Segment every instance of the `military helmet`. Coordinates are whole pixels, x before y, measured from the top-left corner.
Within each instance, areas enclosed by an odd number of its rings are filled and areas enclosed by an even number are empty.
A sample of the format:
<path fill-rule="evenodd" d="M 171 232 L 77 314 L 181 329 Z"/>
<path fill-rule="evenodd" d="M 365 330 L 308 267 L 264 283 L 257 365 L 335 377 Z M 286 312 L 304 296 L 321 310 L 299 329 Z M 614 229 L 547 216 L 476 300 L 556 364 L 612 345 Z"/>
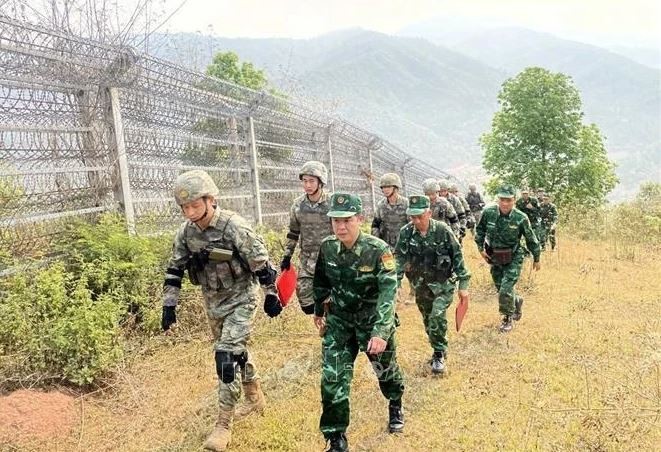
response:
<path fill-rule="evenodd" d="M 429 179 L 425 179 L 422 183 L 422 189 L 424 194 L 437 192 L 440 190 L 439 185 L 437 180 L 433 178 L 427 178 Z"/>
<path fill-rule="evenodd" d="M 393 173 L 384 173 L 380 178 L 379 187 L 393 186 L 397 188 L 401 188 L 402 186 L 401 178 L 397 174 Z"/>
<path fill-rule="evenodd" d="M 322 184 L 326 185 L 328 177 L 328 171 L 326 167 L 322 162 L 316 161 L 309 161 L 304 163 L 299 172 L 299 180 L 303 180 L 302 179 L 304 175 L 313 176 L 318 178 Z"/>
<path fill-rule="evenodd" d="M 477 189 L 477 188 L 476 184 L 471 183 L 471 185 L 470 183 L 468 187 L 469 189 L 469 190 L 473 191 Z"/>
<path fill-rule="evenodd" d="M 441 179 L 438 181 L 439 185 L 439 190 L 449 190 L 450 186 L 449 181 L 445 179 Z"/>
<path fill-rule="evenodd" d="M 217 186 L 208 173 L 202 170 L 192 170 L 181 174 L 176 178 L 174 189 L 174 194 L 176 202 L 180 206 L 206 196 L 217 197 L 219 193 Z"/>
<path fill-rule="evenodd" d="M 452 193 L 457 193 L 458 191 L 458 187 L 456 183 L 451 183 L 449 186 L 448 190 Z"/>

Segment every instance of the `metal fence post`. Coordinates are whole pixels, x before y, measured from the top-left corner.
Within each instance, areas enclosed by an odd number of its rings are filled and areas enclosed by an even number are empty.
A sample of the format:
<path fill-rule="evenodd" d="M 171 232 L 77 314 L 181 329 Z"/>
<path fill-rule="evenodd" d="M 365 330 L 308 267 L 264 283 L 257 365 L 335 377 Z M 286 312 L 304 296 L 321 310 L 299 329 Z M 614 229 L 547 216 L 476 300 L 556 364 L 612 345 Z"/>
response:
<path fill-rule="evenodd" d="M 329 125 L 327 133 L 327 147 L 329 158 L 329 173 L 330 191 L 335 193 L 334 170 L 333 155 L 331 135 L 332 135 L 332 125 Z"/>
<path fill-rule="evenodd" d="M 131 235 L 135 235 L 135 215 L 131 191 L 129 175 L 129 167 L 124 138 L 123 125 L 121 115 L 118 89 L 112 86 L 109 90 L 109 97 L 110 97 L 116 156 L 119 176 L 116 182 L 119 186 L 116 189 L 115 195 L 119 200 L 126 220 L 128 233 Z"/>
<path fill-rule="evenodd" d="M 402 183 L 403 187 L 402 188 L 403 194 L 406 196 L 410 196 L 411 194 L 412 193 L 408 193 L 407 186 L 406 169 L 407 165 L 412 159 L 412 157 L 408 157 L 410 158 L 406 158 L 402 164 L 402 176 L 401 174 Z"/>
<path fill-rule="evenodd" d="M 251 177 L 254 200 L 254 216 L 256 224 L 261 225 L 262 223 L 262 213 L 260 193 L 259 174 L 259 169 L 257 157 L 257 146 L 255 137 L 254 122 L 252 117 L 248 117 L 248 141 L 251 157 L 250 161 L 251 171 Z"/>
<path fill-rule="evenodd" d="M 373 163 L 372 154 L 373 150 L 371 146 L 368 146 L 368 153 L 369 175 L 369 179 L 371 190 L 371 194 L 372 214 L 374 215 L 376 211 L 376 197 L 374 185 L 374 180 Z"/>

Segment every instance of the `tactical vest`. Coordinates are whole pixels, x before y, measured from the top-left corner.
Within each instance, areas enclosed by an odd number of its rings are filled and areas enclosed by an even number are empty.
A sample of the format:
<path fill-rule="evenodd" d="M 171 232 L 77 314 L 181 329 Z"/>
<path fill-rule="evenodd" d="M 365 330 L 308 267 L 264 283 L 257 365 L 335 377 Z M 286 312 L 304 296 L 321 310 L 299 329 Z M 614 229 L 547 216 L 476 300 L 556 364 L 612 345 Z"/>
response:
<path fill-rule="evenodd" d="M 406 234 L 404 241 L 403 251 L 407 256 L 407 260 L 409 271 L 405 272 L 410 281 L 422 277 L 424 281 L 433 282 L 445 282 L 452 276 L 453 268 L 451 256 L 449 254 L 447 244 L 447 239 L 442 232 L 437 229 L 434 233 L 433 241 L 425 244 L 412 240 L 414 229 L 413 225 L 409 225 L 402 233 Z"/>
<path fill-rule="evenodd" d="M 482 209 L 483 208 L 479 205 L 483 203 L 483 201 L 479 193 L 475 193 L 469 192 L 466 196 L 465 198 L 469 206 L 471 211 L 478 211 Z"/>
<path fill-rule="evenodd" d="M 391 206 L 386 199 L 384 205 L 380 206 L 380 210 L 382 221 L 380 228 L 380 238 L 386 242 L 392 249 L 396 246 L 400 230 L 408 221 L 405 207 L 399 204 L 400 200 L 398 197 L 398 204 Z"/>
<path fill-rule="evenodd" d="M 297 215 L 300 226 L 300 245 L 302 253 L 318 253 L 322 240 L 326 237 L 333 234 L 330 218 L 327 215 L 329 208 L 328 200 L 317 204 L 311 205 L 306 198 L 299 205 Z"/>

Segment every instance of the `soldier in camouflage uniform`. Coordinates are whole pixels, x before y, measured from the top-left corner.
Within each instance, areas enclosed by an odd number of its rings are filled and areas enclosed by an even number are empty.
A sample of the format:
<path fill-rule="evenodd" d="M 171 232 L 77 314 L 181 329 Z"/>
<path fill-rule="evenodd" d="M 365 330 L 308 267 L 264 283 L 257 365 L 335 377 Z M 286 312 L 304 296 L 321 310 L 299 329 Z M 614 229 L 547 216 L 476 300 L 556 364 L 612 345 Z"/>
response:
<path fill-rule="evenodd" d="M 516 294 L 514 287 L 519 278 L 526 253 L 521 246 L 521 237 L 525 238 L 526 244 L 534 259 L 533 267 L 536 271 L 540 269 L 540 247 L 527 216 L 522 212 L 514 207 L 515 199 L 515 190 L 510 186 L 502 186 L 498 192 L 498 204 L 486 207 L 483 211 L 480 221 L 476 228 L 475 241 L 482 256 L 491 267 L 491 275 L 499 294 L 499 311 L 504 316 L 500 327 L 501 332 L 510 332 L 513 326 L 513 320 L 520 320 L 522 313 L 523 298 Z"/>
<path fill-rule="evenodd" d="M 458 191 L 458 187 L 456 183 L 451 183 L 448 191 L 452 194 L 458 198 L 461 203 L 465 213 L 466 217 L 466 229 L 472 230 L 475 225 L 475 219 L 473 216 L 468 203 L 463 194 Z"/>
<path fill-rule="evenodd" d="M 380 239 L 360 231 L 363 220 L 361 199 L 356 195 L 335 193 L 331 199 L 330 215 L 335 235 L 326 238 L 322 243 L 318 257 L 314 278 L 315 324 L 323 334 L 323 361 L 321 382 L 322 412 L 319 429 L 330 444 L 328 451 L 338 452 L 349 450 L 345 433 L 350 421 L 350 409 L 349 394 L 353 372 L 353 365 L 359 350 L 366 353 L 378 378 L 381 392 L 389 402 L 389 433 L 402 432 L 404 425 L 401 402 L 404 390 L 403 377 L 396 359 L 395 329 L 397 322 L 395 311 L 397 280 L 394 257 L 388 245 Z"/>
<path fill-rule="evenodd" d="M 439 194 L 440 186 L 437 180 L 433 178 L 428 178 L 423 181 L 422 184 L 423 193 L 430 199 L 430 209 L 432 213 L 431 218 L 442 221 L 450 227 L 457 237 L 459 236 L 459 220 L 456 211 L 446 198 L 441 197 Z"/>
<path fill-rule="evenodd" d="M 385 198 L 382 199 L 377 203 L 371 227 L 371 234 L 385 241 L 393 251 L 397 241 L 400 229 L 408 222 L 406 211 L 408 204 L 407 199 L 398 192 L 402 186 L 401 178 L 396 173 L 387 173 L 381 176 L 379 185 Z M 408 303 L 407 298 L 401 286 L 398 288 L 397 299 L 399 302 Z"/>
<path fill-rule="evenodd" d="M 265 289 L 264 311 L 271 317 L 277 316 L 282 310 L 274 285 L 276 273 L 269 263 L 267 250 L 261 237 L 256 234 L 247 222 L 236 213 L 218 208 L 215 201 L 219 191 L 208 174 L 200 169 L 180 174 L 175 183 L 174 196 L 186 219 L 175 235 L 172 253 L 167 268 L 163 292 L 163 305 L 162 328 L 168 335 L 176 321 L 176 307 L 185 270 L 193 284 L 201 286 L 207 314 L 214 339 L 215 360 L 219 383 L 219 414 L 215 429 L 205 442 L 204 447 L 216 451 L 226 450 L 231 438 L 231 427 L 235 413 L 235 407 L 243 389 L 246 395 L 246 404 L 237 411 L 237 415 L 245 415 L 263 410 L 265 403 L 255 366 L 247 349 L 260 285 Z"/>
<path fill-rule="evenodd" d="M 321 242 L 325 237 L 332 234 L 332 230 L 328 212 L 330 195 L 323 190 L 327 182 L 328 173 L 325 165 L 317 161 L 309 161 L 304 164 L 299 173 L 305 193 L 295 200 L 290 210 L 290 223 L 285 254 L 281 264 L 281 270 L 289 269 L 291 262 L 291 258 L 300 240 L 300 263 L 296 291 L 298 300 L 304 313 L 310 315 L 314 313 L 314 302 L 312 290 L 312 286 L 317 255 Z"/>
<path fill-rule="evenodd" d="M 468 297 L 468 287 L 470 275 L 465 266 L 461 247 L 455 235 L 446 224 L 431 218 L 430 201 L 427 196 L 410 196 L 408 212 L 412 221 L 401 230 L 395 252 L 398 279 L 405 274 L 415 289 L 415 297 L 416 303 L 423 317 L 423 321 L 428 338 L 433 350 L 431 369 L 433 374 L 442 374 L 446 372 L 447 340 L 447 323 L 446 312 L 452 301 L 457 280 L 460 297 Z"/>
<path fill-rule="evenodd" d="M 481 194 L 477 190 L 477 186 L 474 184 L 469 184 L 469 192 L 466 196 L 466 200 L 469 206 L 470 211 L 474 218 L 474 222 L 476 226 L 479 222 L 481 217 L 482 211 L 486 204 Z M 473 227 L 473 234 L 475 231 Z"/>
<path fill-rule="evenodd" d="M 542 250 L 545 250 L 546 242 L 550 241 L 552 252 L 555 248 L 556 244 L 556 226 L 558 219 L 558 212 L 556 207 L 550 200 L 549 195 L 545 194 L 542 197 L 542 202 L 540 206 L 541 230 L 540 237 L 538 237 L 541 245 Z"/>
<path fill-rule="evenodd" d="M 448 200 L 455 210 L 459 221 L 459 233 L 458 237 L 460 244 L 465 236 L 467 217 L 466 219 L 466 212 L 460 200 L 456 196 L 449 192 L 450 184 L 447 180 L 440 180 L 439 183 L 440 190 L 439 191 L 440 196 Z"/>
<path fill-rule="evenodd" d="M 526 187 L 521 190 L 521 197 L 516 202 L 516 208 L 526 214 L 530 221 L 533 230 L 538 237 L 540 233 L 540 208 L 537 198 L 529 196 L 530 192 Z"/>

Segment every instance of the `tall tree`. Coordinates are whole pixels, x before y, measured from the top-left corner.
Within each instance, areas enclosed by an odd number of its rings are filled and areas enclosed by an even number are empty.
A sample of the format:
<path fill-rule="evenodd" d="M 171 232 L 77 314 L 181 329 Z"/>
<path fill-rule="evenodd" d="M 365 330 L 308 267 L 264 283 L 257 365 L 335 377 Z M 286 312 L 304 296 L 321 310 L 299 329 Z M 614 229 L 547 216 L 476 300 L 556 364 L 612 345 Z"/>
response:
<path fill-rule="evenodd" d="M 618 182 L 614 172 L 614 164 L 608 159 L 602 136 L 596 124 L 583 125 L 580 95 L 570 77 L 561 73 L 553 73 L 540 67 L 530 67 L 505 82 L 498 96 L 500 108 L 493 117 L 491 132 L 483 135 L 480 140 L 484 154 L 483 165 L 489 174 L 506 183 L 544 188 L 555 196 L 556 202 L 562 204 L 570 202 L 590 206 L 602 204 L 606 196 Z"/>
<path fill-rule="evenodd" d="M 268 81 L 263 70 L 256 69 L 252 63 L 248 62 L 239 63 L 239 58 L 236 53 L 229 51 L 227 52 L 219 52 L 214 56 L 211 64 L 207 66 L 206 74 L 209 76 L 232 82 L 238 85 L 250 88 L 256 90 L 263 90 L 267 85 Z"/>

